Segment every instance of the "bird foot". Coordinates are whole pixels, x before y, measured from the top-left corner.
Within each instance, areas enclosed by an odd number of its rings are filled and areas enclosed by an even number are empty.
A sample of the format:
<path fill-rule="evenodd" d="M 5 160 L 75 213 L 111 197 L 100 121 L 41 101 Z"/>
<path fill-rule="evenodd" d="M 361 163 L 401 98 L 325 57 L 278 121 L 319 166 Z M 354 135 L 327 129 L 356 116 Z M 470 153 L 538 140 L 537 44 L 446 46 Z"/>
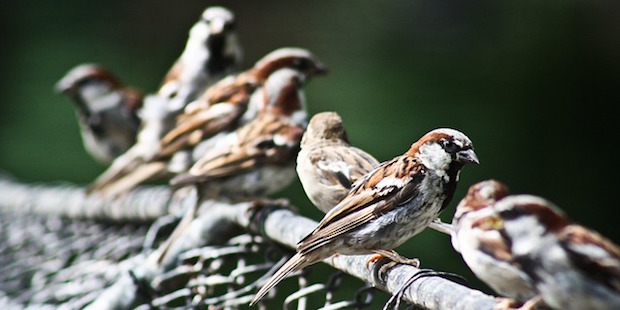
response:
<path fill-rule="evenodd" d="M 494 310 L 534 310 L 540 304 L 542 300 L 540 296 L 535 296 L 520 306 L 519 307 L 520 303 L 514 299 L 502 297 L 495 298 L 499 301 L 494 308 Z"/>

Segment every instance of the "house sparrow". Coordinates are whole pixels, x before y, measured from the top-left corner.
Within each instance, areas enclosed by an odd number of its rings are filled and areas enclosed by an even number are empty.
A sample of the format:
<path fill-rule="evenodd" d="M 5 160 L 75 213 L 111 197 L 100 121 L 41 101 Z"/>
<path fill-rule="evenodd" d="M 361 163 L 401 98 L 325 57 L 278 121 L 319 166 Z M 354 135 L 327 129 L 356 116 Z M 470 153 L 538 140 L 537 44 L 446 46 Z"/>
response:
<path fill-rule="evenodd" d="M 113 162 L 112 166 L 96 179 L 87 191 L 90 193 L 95 192 L 154 157 L 161 149 L 161 138 L 175 126 L 177 117 L 188 103 L 203 92 L 207 86 L 217 81 L 230 72 L 241 62 L 241 49 L 237 41 L 234 30 L 234 15 L 229 11 L 220 7 L 213 7 L 205 10 L 201 18 L 191 29 L 185 49 L 169 71 L 165 78 L 157 94 L 147 96 L 144 101 L 144 105 L 139 115 L 142 121 L 135 145 Z M 152 172 L 159 170 L 161 165 L 149 167 Z"/>
<path fill-rule="evenodd" d="M 458 206 L 454 221 L 455 230 L 452 240 L 455 249 L 461 252 L 466 262 L 475 274 L 498 292 L 522 302 L 529 299 L 527 303 L 532 305 L 540 297 L 544 303 L 555 309 L 620 309 L 620 249 L 610 241 L 594 232 L 573 223 L 553 204 L 541 198 L 528 195 L 508 195 L 507 188 L 497 181 L 485 181 L 472 186 L 467 195 Z"/>
<path fill-rule="evenodd" d="M 160 250 L 159 262 L 164 262 L 168 252 L 189 226 L 198 211 L 197 206 L 206 199 L 226 200 L 231 203 L 272 194 L 282 189 L 295 179 L 294 161 L 306 123 L 305 97 L 301 88 L 306 75 L 294 69 L 284 68 L 273 73 L 264 86 L 266 103 L 258 117 L 233 132 L 220 134 L 206 141 L 208 145 L 207 150 L 196 162 L 187 173 L 178 175 L 171 180 L 171 186 L 179 188 L 196 185 L 198 192 L 198 202 L 188 210 L 179 224 Z M 272 87 L 272 83 L 280 84 L 277 88 Z"/>
<path fill-rule="evenodd" d="M 503 184 L 493 180 L 488 180 L 476 184 L 470 187 L 467 194 L 458 205 L 453 220 L 452 244 L 456 251 L 460 252 L 465 262 L 475 275 L 500 294 L 514 299 L 520 302 L 524 302 L 531 299 L 537 295 L 532 278 L 526 274 L 515 260 L 511 252 L 510 241 L 497 229 L 498 219 L 493 207 L 496 202 L 508 195 L 508 188 Z"/>
<path fill-rule="evenodd" d="M 72 69 L 56 84 L 55 89 L 71 98 L 75 105 L 82 138 L 85 149 L 97 160 L 103 163 L 108 164 L 126 151 L 135 143 L 140 121 L 136 112 L 142 106 L 143 94 L 138 90 L 124 86 L 113 74 L 101 66 L 92 64 L 83 64 Z"/>
<path fill-rule="evenodd" d="M 258 197 L 275 193 L 289 184 L 295 179 L 294 162 L 306 124 L 305 97 L 301 88 L 305 80 L 305 74 L 293 69 L 284 68 L 273 73 L 269 78 L 264 89 L 266 91 L 268 100 L 257 118 L 236 130 L 219 139 L 208 140 L 213 144 L 208 149 L 185 174 L 180 174 L 170 181 L 174 187 L 198 184 L 200 198 L 226 198 L 235 201 L 249 197 Z M 280 85 L 274 88 L 269 87 L 272 80 Z M 276 91 L 271 94 L 269 90 Z"/>
<path fill-rule="evenodd" d="M 509 247 L 505 252 L 507 258 L 512 257 L 533 281 L 536 289 L 545 304 L 555 309 L 620 309 L 620 248 L 604 237 L 582 226 L 573 223 L 551 203 L 541 198 L 528 195 L 515 195 L 501 199 L 492 206 L 496 214 L 486 221 L 493 221 L 493 228 L 507 239 Z"/>
<path fill-rule="evenodd" d="M 335 206 L 346 196 L 354 182 L 379 165 L 378 161 L 371 155 L 358 148 L 351 146 L 340 116 L 334 112 L 323 112 L 313 116 L 301 141 L 301 150 L 297 157 L 297 173 L 308 198 L 319 209 L 325 213 Z"/>
<path fill-rule="evenodd" d="M 406 153 L 382 164 L 357 181 L 344 199 L 328 212 L 315 229 L 298 244 L 297 253 L 280 268 L 257 293 L 251 303 L 255 304 L 273 287 L 289 274 L 323 260 L 336 253 L 347 255 L 354 255 L 375 253 L 392 258 L 401 258 L 392 250 L 427 227 L 447 205 L 453 196 L 461 170 L 467 163 L 479 163 L 470 139 L 460 132 L 452 129 L 437 129 L 428 133 L 414 143 Z"/>
<path fill-rule="evenodd" d="M 334 112 L 323 112 L 315 115 L 311 120 L 301 142 L 301 150 L 297 157 L 297 173 L 308 198 L 320 210 L 326 213 L 335 206 L 347 195 L 352 185 L 361 177 L 379 165 L 378 161 L 371 155 L 362 150 L 350 145 L 346 131 L 339 115 Z M 440 219 L 435 219 L 428 227 L 450 235 L 451 228 L 450 224 L 443 223 Z"/>
<path fill-rule="evenodd" d="M 235 32 L 235 18 L 232 12 L 222 7 L 209 7 L 203 12 L 200 20 L 190 29 L 189 38 L 181 55 L 166 75 L 157 94 L 169 100 L 168 106 L 172 109 L 181 109 L 188 103 L 194 100 L 212 83 L 219 80 L 241 63 L 242 51 Z"/>
<path fill-rule="evenodd" d="M 311 76 L 326 73 L 325 66 L 306 50 L 295 48 L 283 48 L 270 53 L 262 59 L 251 69 L 234 77 L 225 79 L 209 88 L 203 97 L 189 105 L 178 119 L 177 124 L 161 141 L 159 151 L 150 158 L 137 162 L 131 162 L 124 167 L 118 167 L 114 170 L 106 173 L 96 181 L 92 188 L 98 192 L 113 196 L 126 191 L 145 181 L 167 172 L 175 174 L 186 172 L 192 164 L 206 152 L 210 152 L 212 141 L 207 140 L 218 140 L 229 132 L 255 119 L 268 105 L 269 98 L 275 98 L 282 92 L 287 94 L 297 89 L 295 85 L 290 84 L 284 74 L 276 72 L 290 67 L 304 81 Z M 293 117 L 306 122 L 305 110 L 299 110 Z M 292 88 L 289 92 L 286 87 Z"/>
<path fill-rule="evenodd" d="M 221 131 L 234 125 L 242 125 L 252 120 L 257 116 L 260 109 L 265 108 L 265 91 L 258 91 L 272 74 L 276 71 L 283 68 L 292 68 L 303 74 L 305 80 L 313 76 L 327 74 L 327 68 L 314 56 L 307 50 L 299 48 L 280 48 L 268 54 L 261 59 L 250 69 L 235 76 L 229 76 L 206 90 L 202 97 L 188 105 L 179 117 L 176 126 L 162 140 L 162 149 L 160 157 L 170 155 L 184 148 L 195 145 L 199 142 Z M 274 78 L 270 87 L 277 88 L 270 93 L 277 93 L 281 85 Z"/>

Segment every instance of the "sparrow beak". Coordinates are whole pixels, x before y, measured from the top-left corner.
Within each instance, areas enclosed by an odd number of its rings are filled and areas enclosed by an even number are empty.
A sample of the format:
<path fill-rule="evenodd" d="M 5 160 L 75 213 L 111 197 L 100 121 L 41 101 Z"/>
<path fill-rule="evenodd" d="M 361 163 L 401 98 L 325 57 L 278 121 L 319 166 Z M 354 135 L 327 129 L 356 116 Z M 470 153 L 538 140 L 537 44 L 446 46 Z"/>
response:
<path fill-rule="evenodd" d="M 314 70 L 312 71 L 312 75 L 316 75 L 318 76 L 322 75 L 326 75 L 329 71 L 327 67 L 323 64 L 319 62 L 316 62 Z"/>
<path fill-rule="evenodd" d="M 456 161 L 466 164 L 471 163 L 475 164 L 479 164 L 479 160 L 473 149 L 465 149 L 467 150 L 463 150 L 459 151 L 456 155 L 457 155 Z"/>
<path fill-rule="evenodd" d="M 56 83 L 54 87 L 54 91 L 57 93 L 64 93 L 68 91 L 73 88 L 72 87 L 74 82 L 73 79 L 71 79 L 67 77 L 65 77 Z"/>
<path fill-rule="evenodd" d="M 223 33 L 225 26 L 226 21 L 222 19 L 218 18 L 217 18 L 209 22 L 209 29 L 212 35 L 219 35 Z"/>

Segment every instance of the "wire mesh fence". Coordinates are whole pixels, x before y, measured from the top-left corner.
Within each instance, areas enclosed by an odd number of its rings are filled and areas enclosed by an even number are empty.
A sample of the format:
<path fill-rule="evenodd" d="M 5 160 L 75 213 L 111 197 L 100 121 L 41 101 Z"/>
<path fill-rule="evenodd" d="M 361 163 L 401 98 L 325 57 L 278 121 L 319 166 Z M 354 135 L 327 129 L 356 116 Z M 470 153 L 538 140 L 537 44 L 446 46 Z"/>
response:
<path fill-rule="evenodd" d="M 40 308 L 46 306 L 54 308 L 62 304 L 69 308 L 80 308 L 92 301 L 97 294 L 116 280 L 123 269 L 122 263 L 141 251 L 144 235 L 147 229 L 147 225 L 100 223 L 90 220 L 74 220 L 60 217 L 25 214 L 16 214 L 4 212 L 0 214 L 0 290 L 5 295 L 0 300 L 4 309 L 9 301 L 12 308 L 20 306 Z"/>
<path fill-rule="evenodd" d="M 316 222 L 295 214 L 284 200 L 263 200 L 234 204 L 210 201 L 201 204 L 188 229 L 172 242 L 168 240 L 183 213 L 179 211 L 194 203 L 195 199 L 173 199 L 159 188 L 140 189 L 116 204 L 131 207 L 132 203 L 145 205 L 145 197 L 155 197 L 173 205 L 159 209 L 172 213 L 148 220 L 144 219 L 128 221 L 130 217 L 118 210 L 112 220 L 104 220 L 96 213 L 63 209 L 64 202 L 73 201 L 72 208 L 90 208 L 104 204 L 96 199 L 83 199 L 83 193 L 72 185 L 49 186 L 27 185 L 0 178 L 0 308 L 15 309 L 57 309 L 245 309 L 259 286 L 292 255 L 296 242 L 315 227 Z M 419 277 L 423 271 L 411 266 L 397 265 L 382 278 L 377 276 L 378 265 L 367 266 L 369 255 L 352 256 L 338 255 L 295 274 L 284 281 L 254 308 L 261 309 L 381 309 L 393 293 L 415 307 L 433 309 L 492 309 L 496 303 L 493 297 L 440 277 L 432 276 L 410 283 L 409 279 Z M 49 214 L 54 208 L 48 199 L 55 191 L 66 197 L 56 200 L 58 215 Z"/>
<path fill-rule="evenodd" d="M 148 225 L 101 223 L 90 220 L 79 220 L 57 217 L 2 213 L 0 219 L 0 287 L 2 308 L 82 308 L 92 301 L 106 288 L 115 282 L 124 270 L 122 263 L 143 252 Z M 201 247 L 186 251 L 179 256 L 179 264 L 171 270 L 157 275 L 149 284 L 133 278 L 145 302 L 137 309 L 236 309 L 246 307 L 262 279 L 272 270 L 280 265 L 291 251 L 266 241 L 262 237 L 245 233 L 234 237 L 223 245 Z M 322 280 L 310 282 L 309 277 L 312 271 L 307 270 L 297 274 L 287 282 L 285 291 L 290 291 L 291 286 L 295 286 L 294 290 L 283 297 L 274 294 L 264 301 L 263 307 L 291 309 L 295 303 L 301 305 L 297 308 L 348 309 L 378 308 L 387 298 L 387 294 L 364 284 L 340 271 L 328 271 L 329 276 Z M 375 298 L 377 294 L 382 295 L 381 301 Z"/>

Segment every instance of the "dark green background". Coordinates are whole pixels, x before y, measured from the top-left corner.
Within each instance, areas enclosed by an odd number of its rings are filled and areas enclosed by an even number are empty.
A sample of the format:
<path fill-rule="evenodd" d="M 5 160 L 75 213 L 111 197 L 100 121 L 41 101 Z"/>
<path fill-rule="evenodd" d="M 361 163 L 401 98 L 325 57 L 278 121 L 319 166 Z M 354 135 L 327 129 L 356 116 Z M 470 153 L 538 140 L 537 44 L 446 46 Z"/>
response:
<path fill-rule="evenodd" d="M 494 177 L 507 183 L 515 193 L 532 193 L 554 201 L 574 219 L 607 235 L 616 242 L 620 241 L 617 180 L 618 109 L 620 86 L 620 2 L 584 1 L 315 1 L 294 4 L 289 1 L 245 1 L 225 2 L 238 16 L 238 32 L 245 51 L 244 69 L 270 50 L 283 46 L 300 46 L 310 49 L 332 70 L 329 76 L 315 79 L 306 87 L 310 113 L 331 110 L 341 113 L 353 143 L 384 161 L 404 152 L 412 142 L 429 130 L 439 127 L 455 127 L 470 136 L 482 163 L 465 169 L 455 199 L 441 217 L 450 221 L 455 205 L 471 183 Z M 85 184 L 104 169 L 84 153 L 70 102 L 52 92 L 53 84 L 70 68 L 85 61 L 106 65 L 127 83 L 151 92 L 183 48 L 188 31 L 206 6 L 219 3 L 202 1 L 27 1 L 5 0 L 0 3 L 1 48 L 0 119 L 0 167 L 26 182 L 62 180 Z M 421 257 L 423 266 L 458 272 L 472 278 L 450 245 L 448 237 L 429 230 L 416 237 L 399 250 L 405 255 Z M 298 182 L 283 194 L 309 216 L 320 220 L 320 215 L 307 201 Z"/>

